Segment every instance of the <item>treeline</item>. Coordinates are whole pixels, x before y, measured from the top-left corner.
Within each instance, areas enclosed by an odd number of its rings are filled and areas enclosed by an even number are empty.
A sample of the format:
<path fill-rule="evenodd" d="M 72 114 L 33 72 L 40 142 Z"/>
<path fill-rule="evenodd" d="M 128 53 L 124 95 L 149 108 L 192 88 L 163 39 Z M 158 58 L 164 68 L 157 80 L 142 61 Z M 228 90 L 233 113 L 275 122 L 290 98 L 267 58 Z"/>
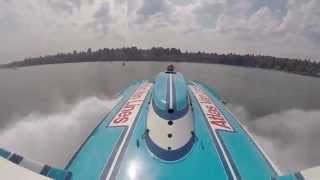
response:
<path fill-rule="evenodd" d="M 33 58 L 27 58 L 22 61 L 18 61 L 0 66 L 1 67 L 12 68 L 37 65 L 52 64 L 83 62 L 89 62 L 122 61 L 122 62 L 129 61 L 149 61 L 172 62 L 185 62 L 202 63 L 221 64 L 238 66 L 249 67 L 253 67 L 266 69 L 270 69 L 289 72 L 299 74 L 313 76 L 320 76 L 320 63 L 315 61 L 298 59 L 280 58 L 269 56 L 265 56 L 249 54 L 245 55 L 229 54 L 221 54 L 201 52 L 183 52 L 179 49 L 175 48 L 154 47 L 150 49 L 139 49 L 135 47 L 126 48 L 108 49 L 109 48 L 100 49 L 96 51 L 92 51 L 91 48 L 84 52 L 73 51 L 72 53 L 59 53 L 55 55 L 50 55 Z"/>

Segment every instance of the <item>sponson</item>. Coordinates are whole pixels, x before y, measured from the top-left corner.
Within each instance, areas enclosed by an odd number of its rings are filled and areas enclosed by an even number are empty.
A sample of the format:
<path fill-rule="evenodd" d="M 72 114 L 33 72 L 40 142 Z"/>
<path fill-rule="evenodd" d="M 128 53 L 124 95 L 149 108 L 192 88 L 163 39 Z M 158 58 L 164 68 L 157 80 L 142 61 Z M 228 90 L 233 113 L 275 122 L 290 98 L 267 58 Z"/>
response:
<path fill-rule="evenodd" d="M 161 72 L 156 78 L 154 87 L 152 91 L 152 102 L 149 106 L 149 110 L 146 128 L 146 142 L 151 153 L 163 161 L 176 161 L 184 157 L 192 148 L 195 139 L 194 134 L 194 127 L 188 92 L 187 83 L 181 73 L 175 72 L 173 68 L 168 68 L 168 72 Z"/>

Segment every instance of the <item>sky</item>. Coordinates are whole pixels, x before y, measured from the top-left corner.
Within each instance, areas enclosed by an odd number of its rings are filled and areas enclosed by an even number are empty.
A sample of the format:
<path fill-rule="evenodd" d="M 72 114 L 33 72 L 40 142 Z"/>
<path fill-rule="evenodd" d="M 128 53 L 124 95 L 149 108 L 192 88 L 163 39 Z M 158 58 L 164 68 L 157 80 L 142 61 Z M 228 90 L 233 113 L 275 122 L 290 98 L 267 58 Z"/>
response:
<path fill-rule="evenodd" d="M 320 0 L 314 0 L 186 0 L 22 0 L 0 0 L 0 63 L 31 57 L 62 52 L 68 52 L 84 50 L 88 48 L 113 48 L 127 46 L 137 46 L 141 48 L 149 48 L 155 46 L 174 47 L 190 51 L 207 51 L 221 53 L 234 53 L 245 54 L 249 53 L 287 57 L 309 59 L 320 61 Z"/>

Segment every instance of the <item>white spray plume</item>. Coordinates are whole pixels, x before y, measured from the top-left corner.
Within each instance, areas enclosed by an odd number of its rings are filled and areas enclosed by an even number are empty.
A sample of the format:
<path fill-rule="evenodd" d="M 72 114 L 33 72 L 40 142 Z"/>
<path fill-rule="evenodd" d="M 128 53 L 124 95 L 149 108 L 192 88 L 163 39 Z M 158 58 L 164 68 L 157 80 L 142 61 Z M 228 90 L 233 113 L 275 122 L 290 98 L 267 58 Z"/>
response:
<path fill-rule="evenodd" d="M 254 120 L 250 120 L 249 114 L 244 107 L 240 106 L 231 105 L 230 108 L 249 129 L 256 138 L 258 142 L 264 149 L 281 171 L 284 174 L 292 172 L 296 172 L 304 169 L 316 166 L 320 166 L 320 145 L 319 141 L 320 135 L 320 110 L 307 111 L 299 109 L 292 109 L 277 113 L 267 115 Z"/>
<path fill-rule="evenodd" d="M 64 167 L 69 159 L 93 129 L 97 125 L 104 115 L 108 113 L 118 100 L 116 99 L 103 99 L 95 97 L 89 97 L 72 106 L 68 111 L 47 115 L 36 113 L 32 113 L 15 121 L 16 123 L 4 131 L 0 135 L 0 147 L 19 153 L 32 159 L 40 161 L 58 167 Z M 283 173 L 293 172 L 314 166 L 320 165 L 320 161 L 316 161 L 320 156 L 320 144 L 318 140 L 320 136 L 320 111 L 306 111 L 298 109 L 293 109 L 268 115 L 254 120 L 250 120 L 249 114 L 244 107 L 231 105 L 230 106 L 231 111 L 245 124 L 257 139 L 259 143 Z"/>
<path fill-rule="evenodd" d="M 93 129 L 111 109 L 116 103 L 118 99 L 103 99 L 95 97 L 89 97 L 82 100 L 68 109 L 67 111 L 54 114 L 47 114 L 32 113 L 27 116 L 23 117 L 16 121 L 17 123 L 0 133 L 0 147 L 5 148 L 32 159 L 58 167 L 63 168 L 67 162 L 80 145 L 86 138 Z"/>

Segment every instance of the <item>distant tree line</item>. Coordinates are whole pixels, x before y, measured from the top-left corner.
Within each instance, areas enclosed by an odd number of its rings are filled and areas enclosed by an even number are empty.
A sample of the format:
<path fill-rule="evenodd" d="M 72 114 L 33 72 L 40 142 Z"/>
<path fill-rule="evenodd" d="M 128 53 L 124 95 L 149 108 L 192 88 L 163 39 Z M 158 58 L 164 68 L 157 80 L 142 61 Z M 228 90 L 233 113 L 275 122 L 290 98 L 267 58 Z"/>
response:
<path fill-rule="evenodd" d="M 320 63 L 306 59 L 305 60 L 299 59 L 280 58 L 269 56 L 255 55 L 251 54 L 243 55 L 239 55 L 231 53 L 229 54 L 221 54 L 202 52 L 183 52 L 179 49 L 175 48 L 154 47 L 150 49 L 139 49 L 135 47 L 111 49 L 107 48 L 101 49 L 94 51 L 90 48 L 85 52 L 80 52 L 74 51 L 71 53 L 59 53 L 55 55 L 49 55 L 32 58 L 27 58 L 22 61 L 18 61 L 3 65 L 0 66 L 3 68 L 12 68 L 37 65 L 69 63 L 84 62 L 100 62 L 123 61 L 121 62 L 130 61 L 149 61 L 172 62 L 183 62 L 202 63 L 219 64 L 249 67 L 253 67 L 265 69 L 270 69 L 311 76 L 320 76 Z"/>

